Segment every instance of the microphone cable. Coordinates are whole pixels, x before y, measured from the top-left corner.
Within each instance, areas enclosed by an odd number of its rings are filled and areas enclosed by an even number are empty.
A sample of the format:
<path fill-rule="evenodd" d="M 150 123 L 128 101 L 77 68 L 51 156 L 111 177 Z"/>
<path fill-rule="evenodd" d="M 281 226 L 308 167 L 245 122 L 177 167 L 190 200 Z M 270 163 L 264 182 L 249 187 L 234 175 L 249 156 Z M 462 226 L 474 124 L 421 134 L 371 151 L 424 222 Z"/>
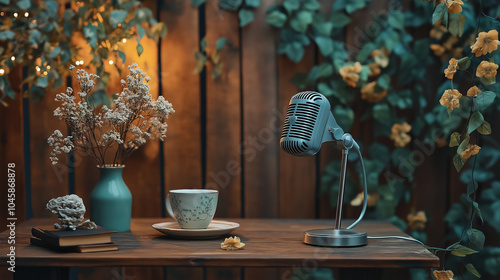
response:
<path fill-rule="evenodd" d="M 349 226 L 348 225 L 347 229 L 351 229 L 355 226 L 361 221 L 365 214 L 367 206 L 367 199 L 368 195 L 367 190 L 367 183 L 366 172 L 364 163 L 362 155 L 360 149 L 359 145 L 354 141 L 354 146 L 353 146 L 357 153 L 359 157 L 360 162 L 362 171 L 363 184 L 364 188 L 364 196 L 362 210 L 358 219 Z"/>

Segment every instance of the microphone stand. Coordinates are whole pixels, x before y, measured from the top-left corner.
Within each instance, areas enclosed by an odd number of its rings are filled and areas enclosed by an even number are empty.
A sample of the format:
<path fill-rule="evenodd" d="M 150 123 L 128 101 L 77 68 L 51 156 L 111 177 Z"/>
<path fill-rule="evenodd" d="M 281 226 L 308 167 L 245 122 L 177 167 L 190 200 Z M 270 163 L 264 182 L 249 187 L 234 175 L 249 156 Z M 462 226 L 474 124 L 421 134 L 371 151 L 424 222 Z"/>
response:
<path fill-rule="evenodd" d="M 358 224 L 363 217 L 366 210 L 367 200 L 367 189 L 366 174 L 362 157 L 359 147 L 350 134 L 346 133 L 340 137 L 336 137 L 338 133 L 335 128 L 329 127 L 328 130 L 342 151 L 342 161 L 340 175 L 338 200 L 337 201 L 335 224 L 333 229 L 318 229 L 310 230 L 305 232 L 304 243 L 312 245 L 328 247 L 347 247 L 362 246 L 367 244 L 367 233 L 350 229 Z M 341 229 L 342 211 L 345 187 L 348 159 L 349 152 L 353 147 L 358 153 L 362 167 L 364 191 L 363 208 L 359 217 L 355 222 L 345 229 Z"/>

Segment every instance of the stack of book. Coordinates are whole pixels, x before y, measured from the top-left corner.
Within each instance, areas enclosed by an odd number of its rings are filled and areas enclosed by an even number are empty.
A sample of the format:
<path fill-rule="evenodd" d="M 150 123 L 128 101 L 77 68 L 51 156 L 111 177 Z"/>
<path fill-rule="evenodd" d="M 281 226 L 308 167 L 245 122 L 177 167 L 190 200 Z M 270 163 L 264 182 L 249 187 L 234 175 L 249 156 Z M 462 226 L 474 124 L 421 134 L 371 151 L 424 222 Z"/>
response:
<path fill-rule="evenodd" d="M 118 244 L 111 241 L 111 235 L 114 231 L 100 227 L 96 229 L 78 229 L 74 231 L 59 230 L 36 227 L 32 229 L 32 236 L 30 239 L 30 243 L 34 245 L 40 246 L 60 252 L 81 252 L 79 253 L 110 251 L 118 250 Z"/>

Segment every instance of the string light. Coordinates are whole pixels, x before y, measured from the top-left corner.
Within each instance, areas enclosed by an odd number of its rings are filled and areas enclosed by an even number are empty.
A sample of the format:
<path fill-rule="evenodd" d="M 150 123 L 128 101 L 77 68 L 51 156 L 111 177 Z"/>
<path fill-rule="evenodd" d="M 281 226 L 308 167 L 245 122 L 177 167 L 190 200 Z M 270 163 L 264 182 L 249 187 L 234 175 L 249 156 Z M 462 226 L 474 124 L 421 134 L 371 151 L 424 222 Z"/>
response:
<path fill-rule="evenodd" d="M 3 70 L 5 69 L 0 69 L 0 75 L 3 75 L 5 71 Z"/>
<path fill-rule="evenodd" d="M 49 64 L 46 68 L 48 70 L 52 69 L 51 68 Z"/>
<path fill-rule="evenodd" d="M 83 65 L 84 63 L 84 61 L 82 60 L 80 60 L 80 65 Z"/>
<path fill-rule="evenodd" d="M 16 18 L 18 17 L 18 13 L 16 12 L 12 15 Z"/>
<path fill-rule="evenodd" d="M 125 39 L 124 37 L 122 40 L 122 43 L 126 43 L 127 41 L 126 37 Z"/>
<path fill-rule="evenodd" d="M 41 70 L 39 66 L 37 66 L 35 67 L 37 72 L 41 72 L 39 71 Z"/>
<path fill-rule="evenodd" d="M 0 16 L 4 16 L 5 13 L 2 11 L 1 13 L 0 11 Z"/>
<path fill-rule="evenodd" d="M 27 17 L 29 16 L 29 13 L 27 12 L 25 12 L 24 16 Z"/>
<path fill-rule="evenodd" d="M 76 65 L 80 65 L 80 61 L 76 61 L 75 63 Z"/>
<path fill-rule="evenodd" d="M 16 57 L 15 56 L 11 56 L 11 60 L 14 61 L 15 61 Z"/>
<path fill-rule="evenodd" d="M 47 73 L 49 72 L 45 71 L 43 73 L 45 76 L 49 74 Z"/>
<path fill-rule="evenodd" d="M 109 60 L 109 64 L 112 65 L 114 63 L 113 60 Z"/>

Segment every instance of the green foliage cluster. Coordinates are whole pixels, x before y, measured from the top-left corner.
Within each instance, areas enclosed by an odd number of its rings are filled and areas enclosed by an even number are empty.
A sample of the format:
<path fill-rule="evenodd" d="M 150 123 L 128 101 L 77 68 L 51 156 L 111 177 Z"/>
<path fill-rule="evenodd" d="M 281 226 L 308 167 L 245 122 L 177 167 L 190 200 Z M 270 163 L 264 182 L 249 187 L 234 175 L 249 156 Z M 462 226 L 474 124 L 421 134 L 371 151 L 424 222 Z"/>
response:
<path fill-rule="evenodd" d="M 193 73 L 198 74 L 205 68 L 207 64 L 211 63 L 213 65 L 212 74 L 212 79 L 217 79 L 221 75 L 223 68 L 223 64 L 220 59 L 221 51 L 227 43 L 226 38 L 222 37 L 216 41 L 215 47 L 211 50 L 206 48 L 208 44 L 206 38 L 203 38 L 200 43 L 200 51 L 195 52 L 195 57 L 197 61 L 197 65 Z"/>
<path fill-rule="evenodd" d="M 7 76 L 17 65 L 24 66 L 27 72 L 23 83 L 27 84 L 27 94 L 35 100 L 43 96 L 46 88 L 50 87 L 55 88 L 63 85 L 65 76 L 70 75 L 69 66 L 73 64 L 79 64 L 80 59 L 77 55 L 85 41 L 90 47 L 91 61 L 84 61 L 85 65 L 95 67 L 95 71 L 101 78 L 97 86 L 96 99 L 99 103 L 110 103 L 105 91 L 111 73 L 104 69 L 104 64 L 110 59 L 125 61 L 126 57 L 125 53 L 121 51 L 121 45 L 124 40 L 137 39 L 137 54 L 142 55 L 143 47 L 139 42 L 145 35 L 156 40 L 165 36 L 167 31 L 164 23 L 160 23 L 155 19 L 151 10 L 142 6 L 141 1 L 131 0 L 118 1 L 110 0 L 101 1 L 89 0 L 65 0 L 61 1 L 51 0 L 24 0 L 20 1 L 0 0 L 1 13 L 0 18 L 0 68 L 3 70 L 0 77 L 0 89 L 3 93 L 0 100 L 5 106 L 7 97 L 14 98 L 15 94 L 10 85 Z M 114 63 L 114 71 L 121 72 L 121 68 Z M 83 40 L 75 40 L 75 36 L 83 38 Z"/>
<path fill-rule="evenodd" d="M 369 193 L 381 197 L 366 213 L 372 218 L 387 219 L 425 243 L 427 238 L 424 230 L 412 227 L 395 214 L 398 204 L 409 202 L 413 192 L 419 190 L 413 179 L 415 170 L 431 153 L 447 157 L 451 149 L 441 148 L 450 138 L 450 146 L 459 145 L 455 158 L 468 146 L 473 131 L 485 135 L 491 133 L 491 127 L 485 119 L 492 111 L 500 108 L 497 96 L 500 92 L 498 86 L 491 82 L 471 78 L 480 61 L 471 54 L 470 47 L 476 35 L 478 18 L 473 3 L 466 2 L 461 13 L 450 14 L 445 5 L 437 5 L 436 10 L 431 3 L 421 0 L 412 1 L 412 9 L 404 11 L 393 0 L 385 13 L 375 15 L 371 26 L 350 35 L 364 38 L 361 45 L 350 45 L 339 36 L 351 20 L 348 14 L 369 6 L 370 0 L 335 0 L 331 11 L 323 11 L 316 0 L 286 0 L 281 4 L 268 8 L 266 21 L 279 30 L 282 38 L 277 50 L 295 62 L 301 61 L 307 48 L 312 45 L 319 51 L 320 57 L 308 73 L 299 73 L 291 80 L 300 88 L 314 88 L 328 97 L 333 105 L 332 111 L 343 128 L 348 131 L 352 127 L 363 128 L 363 137 L 358 137 L 365 151 Z M 483 146 L 476 163 L 462 172 L 460 179 L 469 187 L 461 202 L 453 205 L 444 219 L 455 233 L 449 236 L 450 241 L 459 240 L 444 250 L 450 251 L 452 256 L 447 258 L 447 265 L 458 274 L 460 263 L 468 272 L 463 277 L 478 277 L 498 273 L 499 248 L 484 248 L 484 233 L 472 227 L 477 217 L 499 231 L 500 215 L 494 213 L 499 206 L 498 194 L 500 182 L 491 182 L 494 177 L 492 169 L 500 157 L 500 145 L 488 138 L 489 146 Z M 431 69 L 441 69 L 441 73 L 448 65 L 448 59 L 459 52 L 459 71 L 456 75 L 457 88 L 479 85 L 482 93 L 476 97 L 461 96 L 460 106 L 450 114 L 447 109 L 438 102 L 450 82 L 445 82 L 436 92 L 429 79 Z M 322 190 L 331 194 L 331 203 L 335 206 L 338 189 L 340 161 L 334 160 L 325 169 L 322 178 Z M 406 121 L 412 126 L 409 135 L 413 141 L 408 145 L 396 145 L 394 126 Z M 445 28 L 441 39 L 413 35 L 414 28 L 435 29 L 440 22 Z M 500 10 L 493 0 L 485 1 L 482 8 L 494 17 L 500 15 Z M 384 94 L 371 101 L 367 98 L 360 98 L 359 91 L 365 91 L 374 83 L 373 94 Z M 434 43 L 447 50 L 440 56 L 441 62 L 429 51 Z M 481 23 L 480 30 L 499 29 L 494 20 L 488 19 Z M 357 79 L 350 80 L 349 75 L 342 75 L 348 70 L 356 69 L 358 62 L 361 67 L 356 71 Z M 427 279 L 428 274 L 418 270 L 413 272 L 413 279 Z M 478 183 L 486 188 L 490 182 L 493 187 L 484 189 L 480 198 L 476 199 Z M 358 191 L 347 188 L 346 201 L 354 198 Z M 488 55 L 487 60 L 500 61 L 497 54 Z M 359 182 L 358 178 L 350 177 L 347 184 Z M 463 133 L 453 134 L 459 127 L 465 127 Z M 374 63 L 380 67 L 379 73 L 373 70 Z M 351 156 L 349 161 L 355 161 L 357 157 Z M 374 139 L 371 143 L 362 139 Z"/>
<path fill-rule="evenodd" d="M 232 12 L 237 12 L 239 17 L 240 27 L 244 27 L 253 21 L 255 17 L 253 9 L 254 9 L 260 6 L 260 0 L 219 0 L 218 5 L 221 9 Z M 198 7 L 206 2 L 208 0 L 191 0 L 191 3 L 196 7 Z"/>

